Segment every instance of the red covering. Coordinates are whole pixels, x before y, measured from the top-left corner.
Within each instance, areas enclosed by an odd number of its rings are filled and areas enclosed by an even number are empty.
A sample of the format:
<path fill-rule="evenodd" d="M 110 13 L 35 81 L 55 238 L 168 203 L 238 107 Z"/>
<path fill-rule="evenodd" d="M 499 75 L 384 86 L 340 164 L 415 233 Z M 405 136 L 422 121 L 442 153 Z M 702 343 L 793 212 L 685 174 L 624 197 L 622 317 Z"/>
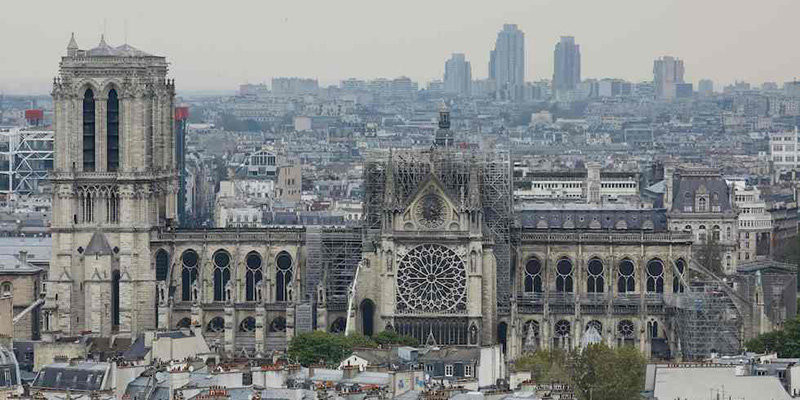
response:
<path fill-rule="evenodd" d="M 41 109 L 28 109 L 30 110 L 25 110 L 25 119 L 28 120 L 42 120 L 44 119 L 43 110 Z"/>
<path fill-rule="evenodd" d="M 188 119 L 189 115 L 189 108 L 187 107 L 176 107 L 175 110 L 175 120 L 184 120 Z"/>

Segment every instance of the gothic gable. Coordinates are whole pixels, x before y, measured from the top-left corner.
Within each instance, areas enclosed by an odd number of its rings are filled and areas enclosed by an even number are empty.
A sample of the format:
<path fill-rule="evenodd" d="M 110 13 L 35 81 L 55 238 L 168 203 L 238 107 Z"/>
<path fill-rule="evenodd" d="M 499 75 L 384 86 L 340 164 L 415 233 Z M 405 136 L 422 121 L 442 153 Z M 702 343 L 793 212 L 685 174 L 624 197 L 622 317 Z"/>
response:
<path fill-rule="evenodd" d="M 457 225 L 459 218 L 459 204 L 446 190 L 439 180 L 435 176 L 431 175 L 420 184 L 412 196 L 409 197 L 404 207 L 403 216 L 404 220 L 412 222 L 417 229 L 430 230 L 452 230 L 451 224 L 455 223 Z"/>

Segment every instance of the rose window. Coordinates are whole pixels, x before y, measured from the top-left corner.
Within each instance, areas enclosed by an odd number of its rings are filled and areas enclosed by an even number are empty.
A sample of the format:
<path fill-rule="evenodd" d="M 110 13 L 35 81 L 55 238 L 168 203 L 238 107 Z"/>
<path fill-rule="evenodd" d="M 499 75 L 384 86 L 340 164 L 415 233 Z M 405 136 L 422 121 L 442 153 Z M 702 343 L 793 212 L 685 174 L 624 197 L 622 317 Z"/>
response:
<path fill-rule="evenodd" d="M 442 198 L 434 194 L 426 194 L 417 204 L 414 211 L 419 223 L 425 227 L 430 228 L 437 228 L 443 225 L 446 216 L 447 206 Z"/>
<path fill-rule="evenodd" d="M 632 321 L 628 320 L 621 320 L 618 324 L 617 330 L 619 335 L 624 338 L 630 338 L 634 336 L 634 325 Z"/>
<path fill-rule="evenodd" d="M 466 312 L 466 273 L 464 264 L 460 257 L 452 250 L 444 246 L 436 244 L 424 244 L 411 249 L 402 259 L 397 270 L 397 311 L 439 313 L 457 313 Z"/>

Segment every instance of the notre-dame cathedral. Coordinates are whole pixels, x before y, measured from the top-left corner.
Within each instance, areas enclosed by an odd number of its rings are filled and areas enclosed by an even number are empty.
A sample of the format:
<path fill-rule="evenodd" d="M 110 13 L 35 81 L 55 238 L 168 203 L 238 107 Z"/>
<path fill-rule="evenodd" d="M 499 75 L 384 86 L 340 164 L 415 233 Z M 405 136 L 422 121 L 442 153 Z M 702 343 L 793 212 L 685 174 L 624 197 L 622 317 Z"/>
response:
<path fill-rule="evenodd" d="M 370 335 L 389 329 L 418 338 L 422 343 L 469 346 L 501 344 L 512 357 L 529 348 L 576 347 L 588 339 L 613 345 L 632 344 L 649 353 L 677 351 L 677 334 L 668 309 L 685 289 L 692 239 L 688 233 L 669 231 L 665 210 L 587 205 L 567 208 L 514 204 L 510 156 L 453 149 L 448 110 L 440 110 L 439 131 L 431 148 L 373 154 L 365 163 L 365 219 L 361 227 L 277 226 L 260 229 L 185 229 L 177 219 L 178 171 L 174 117 L 175 83 L 168 78 L 168 60 L 125 45 L 114 47 L 101 40 L 97 47 L 82 51 L 72 37 L 53 85 L 55 140 L 55 163 L 53 173 L 53 247 L 45 309 L 45 326 L 52 334 L 136 335 L 147 329 L 198 329 L 221 353 L 241 355 L 284 349 L 292 335 L 314 329 L 340 333 L 348 329 Z"/>

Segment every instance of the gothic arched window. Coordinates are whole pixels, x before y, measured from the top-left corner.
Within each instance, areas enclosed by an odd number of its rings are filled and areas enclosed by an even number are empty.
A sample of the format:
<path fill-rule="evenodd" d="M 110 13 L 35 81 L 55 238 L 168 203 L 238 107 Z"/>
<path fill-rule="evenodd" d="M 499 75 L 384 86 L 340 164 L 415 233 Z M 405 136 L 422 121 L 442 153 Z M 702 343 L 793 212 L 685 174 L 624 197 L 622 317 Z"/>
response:
<path fill-rule="evenodd" d="M 169 267 L 169 254 L 163 249 L 159 249 L 156 254 L 156 277 L 157 281 L 163 281 L 167 280 L 167 278 Z"/>
<path fill-rule="evenodd" d="M 573 292 L 573 281 L 572 274 L 573 266 L 571 261 L 567 258 L 563 258 L 559 260 L 556 266 L 557 277 L 556 278 L 556 292 L 565 292 L 569 293 Z"/>
<path fill-rule="evenodd" d="M 603 264 L 601 260 L 597 258 L 592 258 L 589 262 L 587 266 L 587 270 L 588 274 L 587 279 L 587 293 L 604 293 L 604 268 Z"/>
<path fill-rule="evenodd" d="M 119 167 L 119 102 L 116 90 L 112 89 L 108 93 L 107 108 L 107 170 L 111 172 L 116 172 Z"/>
<path fill-rule="evenodd" d="M 664 269 L 663 262 L 657 259 L 653 259 L 648 262 L 646 270 L 647 274 L 646 289 L 648 293 L 663 293 L 663 287 L 664 281 L 663 277 Z"/>
<path fill-rule="evenodd" d="M 225 294 L 225 288 L 230 279 L 230 256 L 225 250 L 218 250 L 213 257 L 214 268 L 213 277 L 213 301 L 223 301 L 227 300 Z"/>
<path fill-rule="evenodd" d="M 527 293 L 543 293 L 541 271 L 541 262 L 536 258 L 532 258 L 525 264 L 524 292 Z"/>
<path fill-rule="evenodd" d="M 276 258 L 276 301 L 288 301 L 287 286 L 291 283 L 292 277 L 292 258 L 286 251 L 281 251 Z"/>
<path fill-rule="evenodd" d="M 677 259 L 675 262 L 675 268 L 673 280 L 673 293 L 683 293 L 685 289 L 683 284 L 682 279 L 685 269 L 685 261 L 682 259 Z"/>
<path fill-rule="evenodd" d="M 95 100 L 93 91 L 91 89 L 87 89 L 84 94 L 83 103 L 83 171 L 95 171 Z"/>
<path fill-rule="evenodd" d="M 634 265 L 632 261 L 628 259 L 624 259 L 619 263 L 618 272 L 618 292 L 622 293 L 635 292 L 635 270 Z"/>
<path fill-rule="evenodd" d="M 254 301 L 261 300 L 257 298 L 257 286 L 262 282 L 262 270 L 261 272 L 262 261 L 261 257 L 257 252 L 253 251 L 248 254 L 246 258 L 246 282 L 245 287 L 246 301 Z"/>
<path fill-rule="evenodd" d="M 182 301 L 190 301 L 194 300 L 194 296 L 192 294 L 192 286 L 197 281 L 198 275 L 198 254 L 193 250 L 187 250 L 181 255 L 182 270 L 181 274 L 182 282 L 181 286 L 182 288 L 182 295 L 181 297 Z"/>

